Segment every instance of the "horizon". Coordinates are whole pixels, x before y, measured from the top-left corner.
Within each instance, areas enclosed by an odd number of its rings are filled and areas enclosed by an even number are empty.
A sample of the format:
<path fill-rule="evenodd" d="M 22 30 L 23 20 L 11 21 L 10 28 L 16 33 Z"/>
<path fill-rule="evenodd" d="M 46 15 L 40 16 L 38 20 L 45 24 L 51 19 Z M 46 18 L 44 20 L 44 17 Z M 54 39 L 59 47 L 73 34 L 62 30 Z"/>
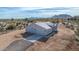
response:
<path fill-rule="evenodd" d="M 30 17 L 35 18 L 46 18 L 51 17 L 55 15 L 63 14 L 67 14 L 73 16 L 78 16 L 79 14 L 79 7 L 56 7 L 48 8 L 44 7 L 46 8 L 40 7 L 0 7 L 0 19 L 4 19 L 17 18 L 32 18 Z"/>

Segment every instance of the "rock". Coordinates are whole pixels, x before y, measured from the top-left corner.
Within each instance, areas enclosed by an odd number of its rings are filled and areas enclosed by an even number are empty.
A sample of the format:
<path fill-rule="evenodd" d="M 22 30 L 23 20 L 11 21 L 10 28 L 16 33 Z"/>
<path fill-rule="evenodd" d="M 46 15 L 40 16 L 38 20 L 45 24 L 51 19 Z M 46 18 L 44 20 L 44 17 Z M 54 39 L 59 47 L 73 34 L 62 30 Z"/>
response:
<path fill-rule="evenodd" d="M 33 23 L 33 24 L 28 25 L 28 27 L 26 29 L 27 32 L 30 32 L 35 34 L 39 34 L 39 35 L 47 35 L 53 31 L 57 29 L 55 28 L 54 27 L 56 27 L 56 26 L 54 26 L 53 22 L 52 24 L 50 22 L 47 22 L 47 23 L 46 22 L 37 22 L 37 23 Z M 55 24 L 55 25 L 57 25 Z M 52 28 L 53 27 L 53 28 Z"/>
<path fill-rule="evenodd" d="M 27 49 L 25 50 L 28 51 L 30 50 L 31 51 L 65 51 L 66 49 L 66 51 L 74 49 L 73 50 L 75 49 L 71 48 L 74 46 L 75 36 L 74 30 L 73 32 L 71 29 L 70 29 L 63 27 L 65 26 L 62 26 L 58 27 L 58 33 L 53 36 L 52 36 L 49 38 L 48 38 L 46 42 L 39 41 L 34 43 L 35 44 Z"/>
<path fill-rule="evenodd" d="M 29 42 L 25 40 L 14 40 L 16 41 L 12 42 L 9 46 L 4 49 L 4 51 L 23 51 L 32 45 L 34 43 Z"/>

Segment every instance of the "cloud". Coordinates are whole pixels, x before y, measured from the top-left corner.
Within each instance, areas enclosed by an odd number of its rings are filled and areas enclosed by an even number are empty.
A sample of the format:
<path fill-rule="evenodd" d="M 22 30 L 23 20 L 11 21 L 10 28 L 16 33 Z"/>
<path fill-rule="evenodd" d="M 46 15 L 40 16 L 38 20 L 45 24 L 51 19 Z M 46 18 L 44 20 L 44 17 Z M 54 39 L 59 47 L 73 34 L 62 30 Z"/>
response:
<path fill-rule="evenodd" d="M 32 10 L 41 9 L 41 7 L 23 7 L 19 9 L 23 10 Z"/>
<path fill-rule="evenodd" d="M 75 15 L 79 15 L 79 8 L 77 7 L 59 7 L 61 8 L 58 7 L 48 8 L 34 7 L 2 7 L 4 8 L 0 7 L 0 18 L 17 18 L 17 17 L 21 18 L 26 17 L 31 17 L 29 16 L 34 17 L 50 17 L 57 14 L 64 14 Z"/>

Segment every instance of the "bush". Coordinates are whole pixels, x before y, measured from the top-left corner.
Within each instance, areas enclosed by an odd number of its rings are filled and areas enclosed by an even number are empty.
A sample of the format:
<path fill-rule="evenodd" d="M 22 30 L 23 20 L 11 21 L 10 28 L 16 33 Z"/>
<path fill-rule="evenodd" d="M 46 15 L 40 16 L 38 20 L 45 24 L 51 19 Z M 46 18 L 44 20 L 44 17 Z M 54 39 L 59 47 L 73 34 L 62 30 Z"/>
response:
<path fill-rule="evenodd" d="M 17 27 L 13 24 L 9 24 L 8 26 L 7 24 L 6 30 L 12 30 L 16 28 Z"/>
<path fill-rule="evenodd" d="M 0 32 L 4 31 L 3 30 L 3 27 L 0 26 Z"/>

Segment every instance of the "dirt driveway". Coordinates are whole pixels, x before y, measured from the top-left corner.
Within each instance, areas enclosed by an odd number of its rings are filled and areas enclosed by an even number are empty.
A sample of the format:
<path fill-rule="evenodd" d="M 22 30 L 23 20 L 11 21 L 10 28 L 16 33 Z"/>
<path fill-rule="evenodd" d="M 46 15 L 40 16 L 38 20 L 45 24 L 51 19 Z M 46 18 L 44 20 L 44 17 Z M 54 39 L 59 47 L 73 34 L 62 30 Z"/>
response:
<path fill-rule="evenodd" d="M 24 30 L 16 30 L 14 31 L 13 31 L 9 33 L 1 35 L 0 36 L 0 50 L 2 50 L 6 47 L 11 43 L 16 40 L 21 40 L 22 36 L 20 34 L 24 33 Z"/>

